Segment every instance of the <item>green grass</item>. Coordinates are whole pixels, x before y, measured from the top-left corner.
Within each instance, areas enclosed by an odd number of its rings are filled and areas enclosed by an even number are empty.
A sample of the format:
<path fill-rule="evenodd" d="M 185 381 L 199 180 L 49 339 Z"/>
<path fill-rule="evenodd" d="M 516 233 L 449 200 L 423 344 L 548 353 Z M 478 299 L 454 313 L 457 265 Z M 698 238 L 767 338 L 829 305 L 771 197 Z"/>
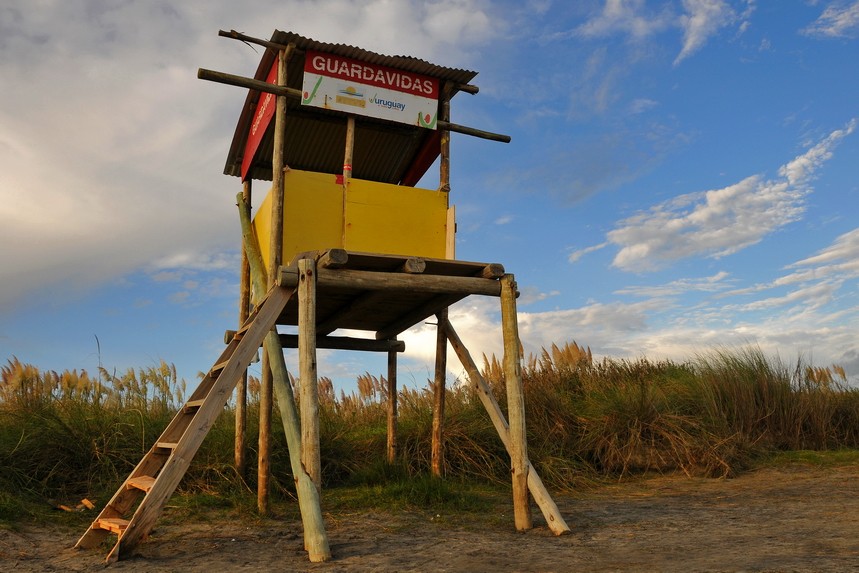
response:
<path fill-rule="evenodd" d="M 771 452 L 761 456 L 755 463 L 756 466 L 765 467 L 798 467 L 832 468 L 859 465 L 859 449 L 839 449 L 828 451 L 804 450 Z"/>

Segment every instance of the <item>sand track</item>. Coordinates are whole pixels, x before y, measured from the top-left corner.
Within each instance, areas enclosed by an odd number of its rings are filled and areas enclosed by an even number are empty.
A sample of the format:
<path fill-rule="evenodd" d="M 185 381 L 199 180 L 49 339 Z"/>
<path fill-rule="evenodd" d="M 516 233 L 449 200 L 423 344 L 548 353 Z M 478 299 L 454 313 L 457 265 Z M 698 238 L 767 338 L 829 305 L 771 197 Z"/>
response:
<path fill-rule="evenodd" d="M 638 482 L 601 487 L 580 495 L 557 496 L 559 507 L 573 529 L 573 534 L 556 538 L 543 526 L 526 533 L 513 532 L 509 507 L 499 506 L 497 516 L 449 515 L 416 512 L 326 515 L 333 560 L 322 564 L 310 564 L 303 553 L 299 521 L 279 521 L 269 527 L 220 521 L 190 524 L 167 519 L 141 547 L 141 556 L 113 565 L 108 571 L 164 572 L 279 571 L 357 572 L 380 571 L 538 571 L 660 571 L 671 572 L 704 571 L 859 571 L 859 465 L 822 469 L 803 466 L 785 469 L 761 469 L 730 480 L 692 479 L 680 476 L 659 477 Z M 103 570 L 102 553 L 71 550 L 81 531 L 57 527 L 46 530 L 28 526 L 18 531 L 0 530 L 0 570 L 22 572 Z"/>

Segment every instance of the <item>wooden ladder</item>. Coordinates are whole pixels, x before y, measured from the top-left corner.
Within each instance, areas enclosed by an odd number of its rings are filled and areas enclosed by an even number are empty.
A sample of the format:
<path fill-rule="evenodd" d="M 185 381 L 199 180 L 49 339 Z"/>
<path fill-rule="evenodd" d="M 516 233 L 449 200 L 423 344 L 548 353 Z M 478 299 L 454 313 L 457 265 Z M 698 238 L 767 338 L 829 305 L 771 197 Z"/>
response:
<path fill-rule="evenodd" d="M 256 354 L 265 337 L 272 329 L 295 289 L 275 285 L 255 309 L 230 342 L 214 365 L 150 450 L 144 456 L 74 547 L 82 549 L 89 549 L 99 546 L 111 533 L 117 536 L 117 542 L 105 560 L 109 563 L 130 556 L 137 545 L 151 530 L 173 492 L 178 485 L 215 420 L 227 403 L 238 380 Z"/>

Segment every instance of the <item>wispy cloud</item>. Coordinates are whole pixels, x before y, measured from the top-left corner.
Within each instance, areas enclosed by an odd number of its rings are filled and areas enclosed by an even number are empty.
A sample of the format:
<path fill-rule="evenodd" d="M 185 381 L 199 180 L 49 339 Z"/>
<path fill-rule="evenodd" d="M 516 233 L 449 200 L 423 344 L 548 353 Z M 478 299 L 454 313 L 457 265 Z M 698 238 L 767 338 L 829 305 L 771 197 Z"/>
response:
<path fill-rule="evenodd" d="M 735 184 L 716 190 L 681 195 L 619 222 L 618 226 L 607 234 L 608 242 L 619 247 L 612 266 L 627 271 L 651 271 L 688 257 L 699 256 L 717 258 L 732 254 L 758 242 L 771 233 L 800 218 L 805 209 L 804 198 L 811 191 L 809 183 L 814 173 L 832 154 L 832 150 L 839 141 L 854 131 L 857 123 L 854 119 L 845 128 L 834 131 L 803 154 L 798 156 L 778 169 L 780 178 L 768 180 L 759 175 L 751 176 Z"/>
<path fill-rule="evenodd" d="M 723 0 L 682 0 L 685 12 L 680 18 L 680 24 L 683 31 L 683 47 L 674 61 L 675 66 L 703 47 L 709 39 L 724 27 L 729 25 L 735 21 L 736 15 L 732 8 Z"/>
<path fill-rule="evenodd" d="M 642 297 L 663 297 L 680 295 L 691 292 L 719 292 L 729 287 L 729 273 L 722 271 L 709 277 L 690 279 L 686 278 L 668 282 L 662 285 L 652 286 L 631 286 L 616 290 L 614 294 L 631 295 Z"/>
<path fill-rule="evenodd" d="M 568 257 L 568 261 L 571 263 L 574 263 L 581 259 L 584 256 L 591 253 L 602 249 L 610 245 L 610 242 L 605 242 L 598 245 L 576 250 L 571 253 Z"/>
<path fill-rule="evenodd" d="M 803 30 L 805 34 L 813 36 L 836 37 L 856 37 L 859 32 L 859 0 L 855 0 L 851 3 L 835 2 L 828 4 L 818 19 Z"/>
<path fill-rule="evenodd" d="M 606 0 L 602 10 L 599 14 L 587 21 L 576 29 L 576 34 L 582 37 L 603 37 L 619 33 L 625 34 L 634 40 L 643 40 L 668 28 L 671 24 L 671 16 L 666 10 L 659 13 L 645 13 L 646 3 L 642 0 Z"/>

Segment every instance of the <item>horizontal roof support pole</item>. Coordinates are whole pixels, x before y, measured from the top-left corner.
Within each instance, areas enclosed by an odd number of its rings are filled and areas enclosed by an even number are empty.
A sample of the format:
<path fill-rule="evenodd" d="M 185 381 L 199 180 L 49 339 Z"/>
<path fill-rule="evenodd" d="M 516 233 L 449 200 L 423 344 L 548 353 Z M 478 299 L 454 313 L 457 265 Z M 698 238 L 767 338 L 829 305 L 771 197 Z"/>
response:
<path fill-rule="evenodd" d="M 400 353 L 405 352 L 405 342 L 400 340 L 379 340 L 340 336 L 317 336 L 316 341 L 317 348 L 327 349 L 378 352 L 389 352 L 394 351 Z M 284 348 L 298 348 L 298 334 L 279 334 L 279 338 L 281 343 Z"/>
<path fill-rule="evenodd" d="M 339 270 L 325 269 L 317 269 L 317 289 L 340 288 L 374 291 L 408 291 L 443 294 L 500 296 L 501 284 L 498 280 L 474 277 L 378 272 L 343 269 Z M 278 284 L 283 287 L 293 287 L 298 284 L 299 274 L 297 268 L 281 267 Z"/>
<path fill-rule="evenodd" d="M 277 86 L 264 81 L 207 69 L 199 68 L 197 76 L 200 79 L 236 86 L 293 98 L 302 98 L 302 91 L 293 88 Z M 437 124 L 438 128 L 454 132 L 494 141 L 509 143 L 511 139 L 510 135 L 499 134 L 439 120 Z"/>

